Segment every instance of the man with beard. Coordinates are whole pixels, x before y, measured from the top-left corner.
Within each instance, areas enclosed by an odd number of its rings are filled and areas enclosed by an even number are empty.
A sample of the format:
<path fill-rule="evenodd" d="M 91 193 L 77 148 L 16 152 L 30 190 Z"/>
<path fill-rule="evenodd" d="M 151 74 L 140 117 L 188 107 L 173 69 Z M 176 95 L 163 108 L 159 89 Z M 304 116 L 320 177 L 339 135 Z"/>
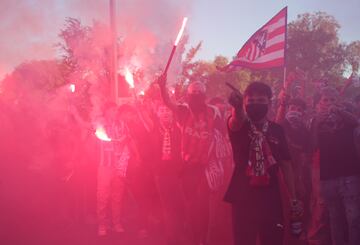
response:
<path fill-rule="evenodd" d="M 210 191 L 205 172 L 209 162 L 209 151 L 215 128 L 219 128 L 220 120 L 217 110 L 213 107 L 208 105 L 205 101 L 206 97 L 205 93 L 206 89 L 204 84 L 198 81 L 190 83 L 187 92 L 187 98 L 188 104 L 181 105 L 173 103 L 170 99 L 165 85 L 166 81 L 166 74 L 159 78 L 159 83 L 163 100 L 166 105 L 173 111 L 176 119 L 180 125 L 182 130 L 182 152 L 183 168 L 182 172 L 183 184 L 187 207 L 187 229 L 189 241 L 188 244 L 206 244 L 208 235 L 209 219 L 209 213 Z"/>
<path fill-rule="evenodd" d="M 347 244 L 351 245 L 360 244 L 360 160 L 357 154 L 354 139 L 354 131 L 358 124 L 355 117 L 339 106 L 339 95 L 338 91 L 330 87 L 322 89 L 317 106 L 317 115 L 313 122 L 312 129 L 312 135 L 316 149 L 318 149 L 320 158 L 320 170 L 321 190 L 327 207 L 329 212 L 332 243 L 334 245 L 340 245 Z"/>
<path fill-rule="evenodd" d="M 279 169 L 281 168 L 289 191 L 292 205 L 292 214 L 296 214 L 300 211 L 299 204 L 295 197 L 295 192 L 292 169 L 289 152 L 284 132 L 281 126 L 268 120 L 267 116 L 272 96 L 271 88 L 267 85 L 261 82 L 253 82 L 246 89 L 243 97 L 239 92 L 235 91 L 231 94 L 229 102 L 233 107 L 233 112 L 228 121 L 229 133 L 234 155 L 235 167 L 234 173 L 227 192 L 224 199 L 232 204 L 232 209 L 234 244 L 239 245 L 255 245 L 258 235 L 262 245 L 279 245 L 283 243 L 283 220 L 282 201 L 280 193 L 278 174 Z"/>

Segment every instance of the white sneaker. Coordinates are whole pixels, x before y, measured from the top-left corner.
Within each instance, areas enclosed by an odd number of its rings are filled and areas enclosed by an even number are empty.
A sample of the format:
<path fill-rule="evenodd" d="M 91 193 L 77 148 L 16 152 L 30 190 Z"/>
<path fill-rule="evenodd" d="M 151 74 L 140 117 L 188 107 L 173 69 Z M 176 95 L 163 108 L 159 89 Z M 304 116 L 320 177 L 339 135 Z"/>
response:
<path fill-rule="evenodd" d="M 123 224 L 115 224 L 113 228 L 114 232 L 118 233 L 122 233 L 126 231 L 124 229 L 122 225 Z"/>
<path fill-rule="evenodd" d="M 106 225 L 99 225 L 98 230 L 98 236 L 106 236 L 107 234 L 107 229 Z"/>

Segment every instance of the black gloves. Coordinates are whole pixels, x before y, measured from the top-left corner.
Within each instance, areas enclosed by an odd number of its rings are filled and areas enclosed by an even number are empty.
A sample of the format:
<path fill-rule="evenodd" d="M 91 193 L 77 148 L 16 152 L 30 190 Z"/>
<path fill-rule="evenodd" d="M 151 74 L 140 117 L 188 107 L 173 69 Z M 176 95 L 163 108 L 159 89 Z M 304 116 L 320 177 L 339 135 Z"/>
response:
<path fill-rule="evenodd" d="M 243 102 L 243 98 L 242 94 L 238 91 L 232 91 L 229 97 L 228 101 L 230 105 L 234 107 L 236 111 L 242 110 Z"/>

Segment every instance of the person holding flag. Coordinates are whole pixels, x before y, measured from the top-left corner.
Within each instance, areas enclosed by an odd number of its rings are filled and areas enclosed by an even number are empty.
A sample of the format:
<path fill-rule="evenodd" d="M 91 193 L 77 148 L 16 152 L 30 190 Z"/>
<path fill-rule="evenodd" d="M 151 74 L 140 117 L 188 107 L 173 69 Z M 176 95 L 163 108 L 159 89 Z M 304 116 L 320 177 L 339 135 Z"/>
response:
<path fill-rule="evenodd" d="M 292 216 L 301 216 L 300 202 L 296 200 L 293 174 L 290 155 L 284 132 L 281 126 L 268 120 L 267 115 L 272 95 L 271 88 L 262 82 L 253 82 L 246 88 L 243 99 L 240 93 L 235 91 L 231 94 L 229 102 L 233 107 L 233 113 L 228 122 L 229 134 L 234 156 L 235 168 L 232 179 L 225 196 L 225 201 L 232 203 L 233 217 L 234 245 L 255 245 L 258 235 L 263 245 L 277 245 L 282 244 L 283 236 L 283 213 L 280 189 L 279 170 L 282 170 L 290 195 L 292 207 Z M 296 228 L 301 230 L 301 226 Z"/>
<path fill-rule="evenodd" d="M 243 96 L 234 88 L 228 102 L 233 106 L 233 112 L 228 121 L 228 127 L 235 165 L 233 176 L 225 196 L 225 201 L 230 202 L 232 206 L 234 245 L 255 245 L 259 236 L 262 245 L 278 245 L 283 244 L 284 221 L 280 186 L 281 180 L 279 176 L 281 169 L 289 192 L 291 211 L 291 230 L 294 235 L 299 235 L 302 230 L 301 224 L 302 208 L 301 202 L 296 199 L 293 170 L 288 146 L 283 128 L 276 123 L 268 120 L 268 113 L 272 96 L 272 89 L 263 82 L 254 81 L 246 89 Z M 252 69 L 263 69 L 279 67 L 283 67 L 285 72 L 287 8 L 284 8 L 249 39 L 238 53 L 235 59 L 220 70 L 229 72 L 242 67 Z"/>

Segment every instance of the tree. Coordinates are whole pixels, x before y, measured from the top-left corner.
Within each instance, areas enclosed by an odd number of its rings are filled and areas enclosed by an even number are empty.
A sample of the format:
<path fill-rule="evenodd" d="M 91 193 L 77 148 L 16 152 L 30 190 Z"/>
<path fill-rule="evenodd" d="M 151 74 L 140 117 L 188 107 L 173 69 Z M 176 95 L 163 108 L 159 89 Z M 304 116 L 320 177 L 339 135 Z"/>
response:
<path fill-rule="evenodd" d="M 47 60 L 35 61 L 37 60 L 23 63 L 16 67 L 13 72 L 4 79 L 1 83 L 2 96 L 5 102 L 10 105 L 16 104 L 19 106 L 30 106 L 34 104 L 38 105 L 42 104 L 54 94 L 57 89 L 66 83 L 61 71 L 62 69 L 62 64 L 55 60 Z"/>
<path fill-rule="evenodd" d="M 76 83 L 77 87 L 80 90 L 75 101 L 78 108 L 87 119 L 90 118 L 93 123 L 101 116 L 102 110 L 102 105 L 109 99 L 110 89 L 110 74 L 111 46 L 112 42 L 109 28 L 105 25 L 97 22 L 90 26 L 84 26 L 78 19 L 68 18 L 65 23 L 65 27 L 61 30 L 60 35 L 62 41 L 59 45 L 63 54 L 63 61 L 67 68 L 67 79 Z M 135 84 L 135 92 L 139 92 L 145 90 L 149 85 L 163 69 L 173 43 L 168 41 L 154 40 L 153 33 L 146 32 L 142 33 L 130 33 L 117 39 L 118 59 L 119 94 L 132 96 L 132 93 L 127 93 L 129 88 L 125 81 L 123 72 L 125 67 L 129 69 L 134 76 Z M 169 77 L 169 84 L 174 85 L 178 80 L 181 67 L 182 55 L 185 49 L 185 45 L 188 39 L 184 36 L 178 46 L 168 73 Z"/>
<path fill-rule="evenodd" d="M 349 64 L 351 67 L 353 72 L 355 73 L 359 72 L 360 64 L 360 40 L 352 42 L 346 47 L 346 60 Z"/>
<path fill-rule="evenodd" d="M 287 74 L 301 70 L 305 72 L 307 81 L 304 85 L 305 95 L 312 95 L 315 88 L 312 81 L 320 79 L 325 79 L 335 86 L 341 86 L 345 80 L 343 75 L 345 70 L 347 70 L 350 64 L 354 70 L 358 70 L 360 61 L 359 41 L 355 41 L 347 46 L 340 41 L 338 33 L 340 26 L 334 17 L 323 12 L 307 13 L 299 15 L 297 19 L 288 24 L 288 41 L 286 67 L 287 67 Z M 275 96 L 280 90 L 283 85 L 283 69 L 279 68 L 264 70 L 250 70 L 242 69 L 240 73 L 236 72 L 230 73 L 233 75 L 222 75 L 213 67 L 216 67 L 215 62 L 224 63 L 225 59 L 215 60 L 211 62 L 198 61 L 193 67 L 192 77 L 205 80 L 211 93 L 225 94 L 222 90 L 221 84 L 225 81 L 231 81 L 242 89 L 247 85 L 249 81 L 263 81 L 270 85 L 273 89 Z"/>
<path fill-rule="evenodd" d="M 58 44 L 63 55 L 62 62 L 66 68 L 64 72 L 67 80 L 76 84 L 77 92 L 72 101 L 74 105 L 78 110 L 85 120 L 90 121 L 90 118 L 95 119 L 101 115 L 101 107 L 109 97 L 110 91 L 110 55 L 111 41 L 108 27 L 100 23 L 96 22 L 91 26 L 83 26 L 79 20 L 72 18 L 68 18 L 65 22 L 65 26 L 60 32 L 59 36 L 63 41 Z"/>
<path fill-rule="evenodd" d="M 307 76 L 307 83 L 317 79 L 324 78 L 336 85 L 340 84 L 344 81 L 343 74 L 346 67 L 346 58 L 350 61 L 356 60 L 356 56 L 352 57 L 349 53 L 353 54 L 356 49 L 357 45 L 353 43 L 347 54 L 346 51 L 346 45 L 340 42 L 338 35 L 338 31 L 340 26 L 334 17 L 323 12 L 318 12 L 313 14 L 309 13 L 302 14 L 288 25 L 288 38 L 287 57 L 286 64 L 288 73 L 300 69 L 306 72 Z M 226 57 L 216 57 L 213 61 L 209 62 L 201 61 L 195 62 L 190 66 L 191 72 L 187 72 L 186 76 L 190 79 L 194 79 L 203 81 L 207 84 L 209 92 L 212 96 L 218 95 L 223 96 L 228 92 L 222 88 L 225 81 L 233 82 L 236 86 L 242 89 L 251 81 L 260 80 L 269 84 L 273 89 L 276 95 L 279 92 L 283 82 L 283 69 L 255 70 L 250 71 L 245 69 L 227 74 L 217 71 L 216 66 L 218 65 L 222 66 L 227 63 Z M 306 89 L 310 92 L 314 89 L 311 84 Z"/>
<path fill-rule="evenodd" d="M 69 97 L 71 93 L 69 89 L 65 86 L 66 82 L 63 76 L 62 71 L 63 67 L 61 63 L 55 60 L 48 60 L 36 61 L 37 60 L 23 63 L 19 66 L 1 82 L 1 89 L 2 109 L 6 109 L 1 120 L 5 121 L 5 130 L 0 128 L 0 137 L 4 139 L 7 144 L 7 149 L 12 163 L 21 164 L 29 169 L 36 170 L 32 167 L 37 166 L 36 171 L 49 167 L 52 163 L 51 160 L 45 158 L 53 153 L 48 149 L 47 134 L 46 129 L 51 122 L 64 122 L 64 119 L 69 115 L 68 108 Z M 22 162 L 16 162 L 19 156 Z M 13 154 L 16 150 L 16 156 Z M 45 155 L 43 151 L 47 151 Z"/>
<path fill-rule="evenodd" d="M 334 17 L 323 12 L 317 12 L 313 14 L 309 13 L 298 15 L 298 18 L 288 25 L 288 35 L 287 66 L 289 71 L 294 71 L 299 68 L 307 73 L 308 83 L 316 79 L 325 78 L 334 84 L 338 83 L 343 80 L 343 73 L 345 69 L 345 60 L 346 56 L 344 44 L 340 42 L 338 34 L 340 26 Z"/>
<path fill-rule="evenodd" d="M 226 73 L 218 70 L 218 67 L 223 67 L 228 63 L 228 59 L 223 56 L 218 56 L 212 61 L 202 61 L 202 60 L 190 63 L 185 63 L 185 72 L 183 72 L 183 77 L 184 75 L 186 81 L 200 81 L 207 85 L 207 94 L 209 98 L 216 97 L 226 98 L 231 90 L 227 87 L 225 83 L 228 82 L 232 84 L 236 87 L 242 90 L 245 88 L 250 81 L 251 77 L 251 74 L 249 70 L 245 69 L 236 72 Z M 190 49 L 190 54 L 193 55 L 191 52 L 195 50 L 198 50 L 200 46 L 199 45 L 194 49 Z"/>

